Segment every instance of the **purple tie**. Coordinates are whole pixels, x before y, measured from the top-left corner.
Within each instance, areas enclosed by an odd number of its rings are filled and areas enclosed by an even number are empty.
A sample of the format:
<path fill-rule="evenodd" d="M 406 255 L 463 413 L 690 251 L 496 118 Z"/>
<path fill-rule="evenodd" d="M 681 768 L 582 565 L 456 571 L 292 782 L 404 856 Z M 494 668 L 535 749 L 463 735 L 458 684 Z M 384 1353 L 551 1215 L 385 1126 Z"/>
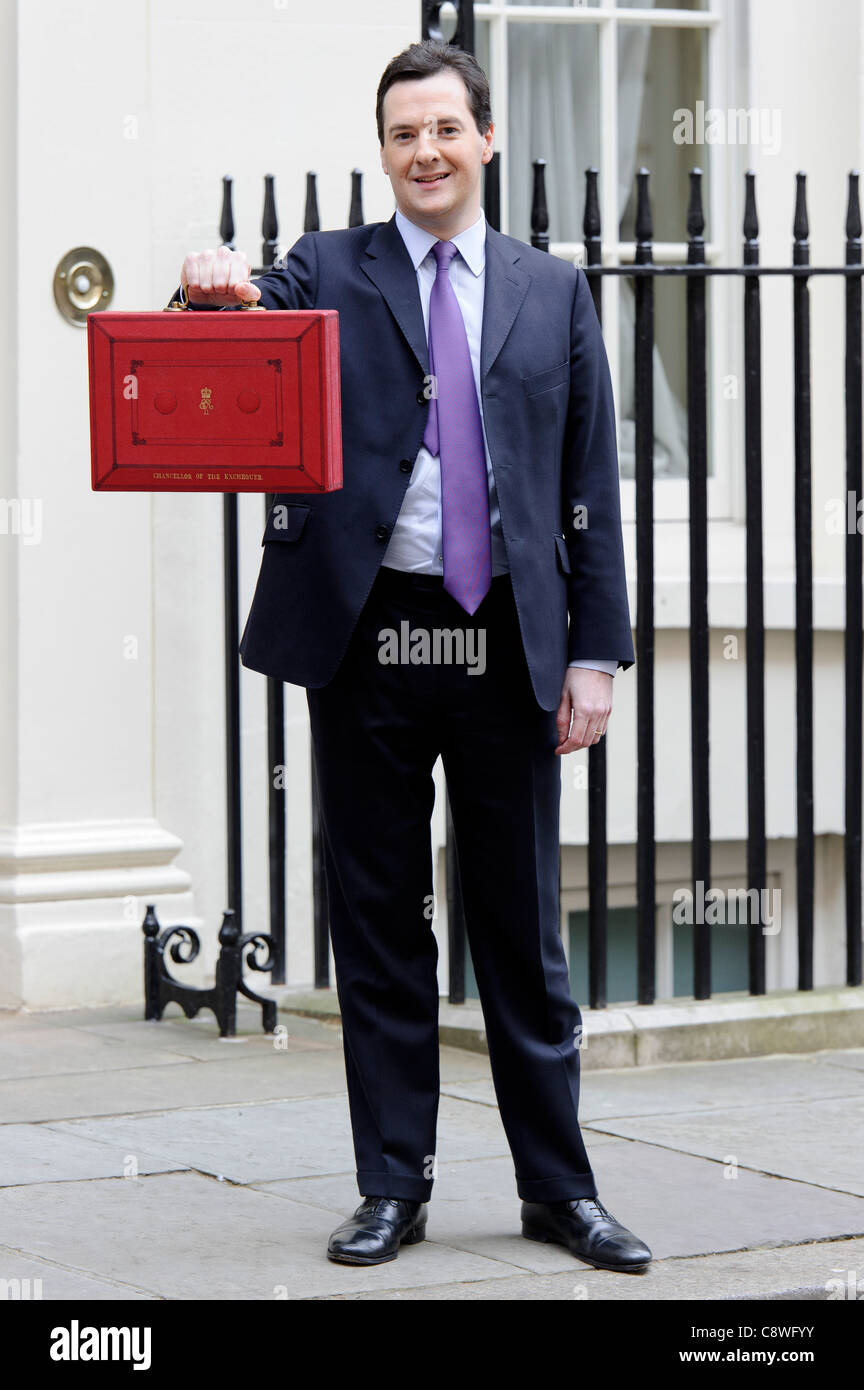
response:
<path fill-rule="evenodd" d="M 424 444 L 432 455 L 440 455 L 444 588 L 468 613 L 472 615 L 491 586 L 491 544 L 487 471 L 480 411 L 464 320 L 449 277 L 449 265 L 458 248 L 450 241 L 438 241 L 432 246 L 438 268 L 429 303 L 429 365 L 438 394 L 431 397 Z"/>

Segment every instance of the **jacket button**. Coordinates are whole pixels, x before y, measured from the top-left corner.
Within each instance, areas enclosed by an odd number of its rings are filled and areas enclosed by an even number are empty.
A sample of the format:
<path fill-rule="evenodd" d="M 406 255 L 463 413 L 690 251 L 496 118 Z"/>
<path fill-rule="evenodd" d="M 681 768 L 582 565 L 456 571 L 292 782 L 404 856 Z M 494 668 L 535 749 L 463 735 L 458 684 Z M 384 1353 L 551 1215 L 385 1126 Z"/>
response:
<path fill-rule="evenodd" d="M 413 470 L 413 465 L 411 461 L 407 459 L 401 459 L 399 466 L 400 470 L 404 473 L 409 473 Z"/>
<path fill-rule="evenodd" d="M 379 525 L 376 529 L 375 535 L 377 539 L 384 540 L 390 535 L 390 528 L 386 525 Z"/>
<path fill-rule="evenodd" d="M 428 398 L 424 389 L 421 388 L 417 393 L 416 399 L 418 404 L 422 406 L 423 405 L 428 404 Z"/>

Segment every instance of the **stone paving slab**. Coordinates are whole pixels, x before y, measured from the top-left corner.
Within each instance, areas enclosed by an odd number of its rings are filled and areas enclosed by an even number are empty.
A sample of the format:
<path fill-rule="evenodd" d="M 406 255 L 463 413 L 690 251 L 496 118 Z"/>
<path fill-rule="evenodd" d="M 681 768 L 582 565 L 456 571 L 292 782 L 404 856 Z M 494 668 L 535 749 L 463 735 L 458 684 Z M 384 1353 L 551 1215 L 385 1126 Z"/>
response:
<path fill-rule="evenodd" d="M 273 1050 L 273 1036 L 260 1031 L 244 1033 L 238 1028 L 237 1037 L 221 1038 L 214 1017 L 203 1014 L 192 1020 L 143 1020 L 96 1023 L 88 1026 L 78 1025 L 81 1031 L 93 1036 L 120 1041 L 132 1046 L 140 1061 L 164 1052 L 180 1053 L 184 1060 L 198 1059 L 202 1061 L 223 1060 L 233 1052 L 265 1055 Z M 341 1046 L 341 1042 L 334 1037 L 333 1046 Z"/>
<path fill-rule="evenodd" d="M 483 1280 L 488 1282 L 513 1275 L 515 1267 L 425 1241 L 417 1246 L 403 1247 L 398 1259 L 376 1267 L 352 1267 L 328 1261 L 325 1253 L 334 1218 L 327 1211 L 189 1173 L 108 1182 L 68 1183 L 0 1191 L 0 1222 L 8 1245 L 20 1248 L 22 1267 L 32 1254 L 70 1266 L 83 1273 L 130 1284 L 140 1293 L 185 1300 L 214 1299 L 273 1300 L 284 1290 L 289 1299 L 302 1299 L 335 1293 L 409 1288 L 413 1285 Z M 17 1273 L 13 1259 L 8 1277 Z"/>
<path fill-rule="evenodd" d="M 342 1056 L 327 1052 L 315 1055 L 279 1054 L 279 1061 L 247 1058 L 204 1064 L 181 1059 L 181 1067 L 157 1065 L 126 1071 L 56 1077 L 37 1077 L 24 1081 L 0 1082 L 0 1113 L 5 1121 L 57 1121 L 82 1117 L 104 1117 L 193 1107 L 275 1100 L 293 1096 L 345 1092 L 345 1074 Z"/>
<path fill-rule="evenodd" d="M 131 1150 L 120 1135 L 101 1139 L 73 1131 L 62 1132 L 49 1126 L 4 1124 L 0 1130 L 0 1188 L 22 1185 L 61 1181 L 71 1182 L 123 1175 Z M 173 1171 L 186 1165 L 137 1149 L 133 1155 L 140 1173 Z"/>
<path fill-rule="evenodd" d="M 87 1021 L 87 1014 L 101 1015 L 102 1009 L 68 1014 L 35 1016 L 44 1021 L 51 1019 L 51 1032 L 38 1041 L 48 1055 L 66 1046 L 66 1036 L 84 1039 L 91 1037 L 105 1043 L 126 1044 L 130 1049 L 128 1060 L 118 1062 L 119 1066 L 141 1066 L 155 1062 L 161 1065 L 168 1051 L 181 1063 L 192 1060 L 221 1061 L 233 1056 L 262 1058 L 282 1052 L 283 1042 L 289 1050 L 330 1050 L 341 1058 L 344 1054 L 341 1028 L 336 1024 L 294 1015 L 283 1015 L 277 1024 L 282 1033 L 278 1038 L 262 1032 L 257 1022 L 257 1012 L 249 1009 L 243 1017 L 238 1009 L 237 1037 L 220 1039 L 215 1019 L 206 1013 L 191 1020 L 180 1017 L 156 1021 L 135 1017 L 117 1017 L 107 1020 Z M 488 1056 L 474 1054 L 455 1047 L 442 1046 L 440 1050 L 441 1077 L 485 1077 L 490 1075 Z M 0 1045 L 0 1075 L 7 1045 L 4 1040 Z M 22 1021 L 22 1032 L 33 1025 Z M 63 1032 L 63 1041 L 53 1035 L 57 1032 Z M 47 1065 L 41 1069 L 46 1075 L 51 1068 Z M 36 1040 L 28 1046 L 36 1049 Z"/>
<path fill-rule="evenodd" d="M 54 1075 L 60 1077 L 70 1074 L 89 1072 L 95 1074 L 132 1068 L 142 1065 L 142 1059 L 133 1045 L 108 1037 L 100 1037 L 75 1029 L 42 1028 L 31 1026 L 18 1032 L 7 1030 L 0 1034 L 0 1081 Z M 160 1054 L 164 1065 L 186 1063 L 187 1057 L 166 1049 Z"/>
<path fill-rule="evenodd" d="M 668 1067 L 646 1067 L 582 1072 L 580 1083 L 579 1123 L 609 1118 L 684 1112 L 710 1112 L 752 1106 L 756 1097 L 760 1104 L 848 1096 L 860 1107 L 864 1100 L 864 1055 L 860 1067 L 833 1066 L 820 1055 L 810 1059 L 794 1055 L 675 1064 L 675 1085 L 670 1087 Z M 481 1082 L 447 1084 L 447 1094 L 493 1106 L 497 1104 L 492 1080 Z"/>
<path fill-rule="evenodd" d="M 37 1260 L 23 1256 L 20 1251 L 0 1245 L 0 1281 L 19 1281 L 18 1285 L 8 1289 L 7 1297 L 49 1301 L 63 1300 L 98 1301 L 153 1300 L 157 1295 L 142 1293 L 121 1282 L 104 1280 L 45 1260 Z M 0 1291 L 0 1301 L 5 1296 Z"/>
<path fill-rule="evenodd" d="M 216 1062 L 189 1061 L 188 1056 L 170 1056 L 157 1049 L 139 1058 L 138 1065 L 128 1069 L 80 1072 L 39 1074 L 39 1053 L 46 1046 L 41 1037 L 33 1046 L 33 1075 L 13 1080 L 0 1080 L 0 1115 L 4 1124 L 29 1120 L 57 1120 L 184 1108 L 191 1105 L 227 1105 L 242 1102 L 344 1092 L 344 1061 L 341 1041 L 336 1046 L 310 1038 L 289 1037 L 277 1048 L 271 1039 L 266 1047 L 247 1052 L 222 1052 Z M 447 1084 L 458 1084 L 462 1079 L 483 1082 L 483 1060 L 454 1048 L 444 1048 L 440 1057 L 440 1071 Z M 50 1049 L 56 1048 L 56 1037 L 67 1041 L 68 1033 L 50 1034 Z M 5 1049 L 0 1039 L 0 1055 Z"/>
<path fill-rule="evenodd" d="M 125 1144 L 131 1153 L 140 1149 L 160 1154 L 167 1161 L 240 1184 L 324 1172 L 345 1171 L 353 1167 L 354 1161 L 347 1096 L 340 1094 L 331 1096 L 178 1110 L 169 1112 L 84 1121 L 63 1122 L 53 1127 L 57 1130 Z"/>
<path fill-rule="evenodd" d="M 140 1150 L 161 1156 L 166 1162 L 223 1177 L 239 1184 L 320 1174 L 354 1171 L 355 1163 L 347 1098 L 346 1094 L 264 1103 L 181 1110 L 165 1113 L 117 1118 L 59 1122 L 51 1126 L 54 1131 L 124 1146 L 124 1152 L 135 1153 Z M 439 1107 L 440 1135 L 445 1136 L 448 1161 L 506 1154 L 510 1152 L 497 1110 L 445 1097 Z"/>
<path fill-rule="evenodd" d="M 709 1161 L 627 1141 L 609 1140 L 600 1147 L 589 1137 L 589 1152 L 601 1201 L 624 1224 L 647 1242 L 656 1259 L 679 1258 L 754 1247 L 864 1235 L 864 1199 L 742 1170 L 736 1179 L 724 1179 L 722 1167 Z M 542 1274 L 570 1267 L 573 1258 L 564 1248 L 527 1241 L 521 1236 L 520 1205 L 510 1159 L 493 1159 L 441 1165 L 428 1209 L 428 1232 L 435 1240 L 469 1252 L 512 1261 Z M 343 1175 L 262 1185 L 262 1190 L 324 1207 L 343 1218 L 355 1209 L 360 1200 L 354 1180 Z"/>
<path fill-rule="evenodd" d="M 447 1247 L 518 1266 L 527 1271 L 549 1272 L 572 1268 L 574 1258 L 562 1248 L 525 1240 L 521 1234 L 521 1202 L 517 1194 L 512 1157 L 441 1164 L 428 1210 L 427 1239 Z M 283 1197 L 322 1206 L 329 1212 L 333 1228 L 356 1208 L 360 1200 L 353 1174 L 261 1185 L 261 1189 Z M 612 1140 L 603 1146 L 605 1157 L 618 1141 Z"/>
<path fill-rule="evenodd" d="M 834 1051 L 824 1054 L 817 1054 L 818 1059 L 824 1061 L 825 1065 L 831 1066 L 846 1067 L 858 1070 L 864 1070 L 864 1049 L 850 1049 L 839 1051 Z"/>
<path fill-rule="evenodd" d="M 613 1141 L 599 1147 L 589 1135 L 587 1145 L 601 1201 L 622 1223 L 647 1242 L 656 1260 L 711 1254 L 745 1248 L 864 1234 L 864 1199 L 744 1171 L 735 1179 L 724 1179 L 722 1167 L 709 1161 L 637 1143 Z M 474 1162 L 453 1173 L 443 1166 L 429 1209 L 429 1229 L 434 1238 L 475 1253 L 515 1259 L 515 1255 L 495 1254 L 505 1238 L 529 1249 L 518 1262 L 542 1273 L 568 1267 L 573 1257 L 563 1248 L 526 1241 L 521 1237 L 520 1204 L 513 1184 L 489 1171 L 486 1163 Z"/>
<path fill-rule="evenodd" d="M 839 1290 L 826 1287 L 833 1281 L 845 1281 L 850 1270 L 858 1269 L 858 1290 L 864 1281 L 864 1241 L 856 1240 L 726 1254 L 700 1259 L 670 1260 L 650 1265 L 643 1273 L 630 1275 L 594 1269 L 575 1260 L 572 1272 L 504 1278 L 490 1281 L 419 1285 L 402 1289 L 320 1295 L 334 1300 L 471 1301 L 676 1301 L 710 1302 L 743 1299 L 825 1299 Z M 578 1323 L 576 1336 L 585 1327 Z"/>
<path fill-rule="evenodd" d="M 705 1156 L 722 1164 L 733 1160 L 742 1167 L 864 1197 L 864 1106 L 857 1096 L 854 1100 L 840 1099 L 814 1100 L 734 1108 L 700 1116 L 686 1113 L 590 1121 L 585 1130 L 594 1133 L 594 1128 L 682 1152 Z"/>
<path fill-rule="evenodd" d="M 132 1020 L 143 1017 L 143 1003 L 131 1003 L 75 1008 L 32 1010 L 24 1008 L 18 1010 L 10 1009 L 0 1009 L 0 1031 L 9 1026 L 17 1029 L 32 1024 L 36 1026 L 74 1026 L 76 1022 L 104 1022 Z"/>
<path fill-rule="evenodd" d="M 260 1010 L 251 1006 L 238 1004 L 236 1019 L 236 1036 L 220 1038 L 216 1017 L 208 1010 L 202 1010 L 194 1019 L 187 1019 L 178 1005 L 170 1003 L 161 1020 L 144 1020 L 142 1006 L 125 1005 L 106 1008 L 48 1012 L 35 1015 L 22 1015 L 22 1019 L 38 1019 L 44 1027 L 132 1045 L 141 1058 L 177 1047 L 185 1060 L 200 1056 L 201 1061 L 220 1057 L 235 1050 L 265 1053 L 274 1047 L 274 1037 L 262 1030 Z M 297 1016 L 286 1016 L 279 1020 L 279 1025 L 294 1042 L 308 1041 L 337 1050 L 342 1048 L 342 1034 L 338 1019 L 328 1022 Z"/>
<path fill-rule="evenodd" d="M 178 1010 L 160 1023 L 144 1022 L 139 1005 L 0 1017 L 0 1142 L 0 1206 L 0 1279 L 52 1277 L 45 1298 L 278 1298 L 412 1297 L 417 1298 L 691 1299 L 827 1297 L 826 1281 L 851 1268 L 864 1290 L 864 1049 L 583 1072 L 581 1119 L 602 1202 L 651 1246 L 656 1259 L 643 1277 L 591 1270 L 563 1249 L 522 1239 L 513 1163 L 495 1103 L 487 1055 L 444 1046 L 438 1146 L 439 1175 L 429 1212 L 429 1238 L 382 1267 L 337 1266 L 325 1257 L 328 1233 L 359 1204 L 339 1024 L 280 1013 L 285 1047 L 261 1031 L 259 1010 L 241 1005 L 237 1040 L 220 1040 L 211 1013 L 189 1021 Z M 137 1160 L 141 1177 L 122 1177 L 129 1155 Z"/>

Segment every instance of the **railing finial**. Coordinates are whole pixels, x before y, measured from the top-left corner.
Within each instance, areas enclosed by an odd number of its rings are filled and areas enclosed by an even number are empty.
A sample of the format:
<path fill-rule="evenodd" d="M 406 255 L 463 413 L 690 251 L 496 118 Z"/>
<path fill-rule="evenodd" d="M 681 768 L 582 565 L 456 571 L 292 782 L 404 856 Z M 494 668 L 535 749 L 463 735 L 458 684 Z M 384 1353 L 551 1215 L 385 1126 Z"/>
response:
<path fill-rule="evenodd" d="M 591 166 L 585 170 L 586 185 L 585 204 L 583 220 L 583 234 L 586 245 L 593 242 L 599 242 L 601 235 L 601 216 L 598 189 L 598 171 L 595 166 Z"/>
<path fill-rule="evenodd" d="M 806 173 L 799 171 L 796 175 L 796 196 L 795 213 L 793 227 L 793 236 L 796 247 L 807 247 L 809 235 L 809 223 L 806 198 Z"/>
<path fill-rule="evenodd" d="M 845 230 L 847 242 L 856 242 L 860 243 L 862 235 L 862 224 L 859 194 L 859 172 L 854 169 L 849 172 L 848 179 L 848 197 Z"/>
<path fill-rule="evenodd" d="M 273 174 L 265 174 L 264 178 L 265 188 L 262 218 L 262 265 L 265 269 L 273 267 L 276 254 L 278 238 L 278 222 L 275 199 L 274 178 Z"/>
<path fill-rule="evenodd" d="M 532 161 L 533 169 L 533 190 L 531 210 L 531 245 L 538 249 L 549 252 L 549 237 L 548 233 L 549 223 L 545 180 L 546 160 L 539 158 Z"/>
<path fill-rule="evenodd" d="M 653 239 L 653 225 L 649 187 L 650 171 L 643 166 L 637 172 L 636 178 L 637 184 L 637 202 L 635 224 L 635 233 L 637 245 L 651 243 Z"/>
<path fill-rule="evenodd" d="M 745 172 L 745 203 L 743 223 L 743 235 L 746 246 L 754 246 L 758 244 L 759 234 L 759 224 L 756 200 L 755 179 L 755 173 L 752 169 Z"/>
<path fill-rule="evenodd" d="M 320 223 L 317 192 L 317 174 L 313 171 L 308 171 L 306 177 L 306 198 L 304 216 L 304 232 L 320 231 Z"/>
<path fill-rule="evenodd" d="M 692 243 L 702 242 L 705 224 L 702 201 L 702 170 L 696 166 L 689 174 L 690 194 L 687 215 L 687 224 L 688 240 Z"/>
<path fill-rule="evenodd" d="M 351 174 L 351 195 L 348 218 L 348 226 L 353 227 L 362 225 L 364 221 L 362 202 L 362 171 L 356 167 Z"/>
<path fill-rule="evenodd" d="M 234 245 L 235 228 L 233 212 L 232 191 L 232 178 L 224 175 L 222 180 L 223 190 L 222 206 L 219 225 L 221 244 L 233 249 Z"/>

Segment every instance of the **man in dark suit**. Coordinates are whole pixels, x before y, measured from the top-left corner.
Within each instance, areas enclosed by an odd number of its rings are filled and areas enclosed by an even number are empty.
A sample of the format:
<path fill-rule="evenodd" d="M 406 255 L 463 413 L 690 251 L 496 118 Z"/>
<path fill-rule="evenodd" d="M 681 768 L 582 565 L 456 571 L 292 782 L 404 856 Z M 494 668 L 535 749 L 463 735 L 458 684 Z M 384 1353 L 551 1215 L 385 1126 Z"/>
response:
<path fill-rule="evenodd" d="M 481 166 L 491 158 L 493 129 L 486 76 L 471 55 L 428 40 L 394 57 L 380 80 L 376 111 L 383 169 L 393 188 L 398 210 L 388 222 L 303 235 L 273 269 L 253 282 L 245 255 L 222 248 L 186 256 L 181 279 L 195 308 L 237 308 L 242 300 L 273 309 L 331 308 L 339 311 L 345 485 L 333 494 L 280 495 L 267 518 L 261 571 L 240 647 L 245 666 L 306 688 L 322 813 L 326 875 L 359 1190 L 366 1200 L 330 1237 L 329 1258 L 368 1265 L 395 1258 L 401 1244 L 422 1240 L 437 1163 L 435 1138 L 439 1096 L 437 946 L 431 926 L 433 766 L 441 755 L 451 804 L 469 942 L 483 1008 L 494 1084 L 514 1164 L 525 1237 L 562 1244 L 600 1269 L 644 1270 L 652 1252 L 601 1205 L 578 1123 L 580 1011 L 570 995 L 558 905 L 560 756 L 602 738 L 611 712 L 613 674 L 634 661 L 624 569 L 613 398 L 601 333 L 584 273 L 489 227 L 480 208 Z"/>

